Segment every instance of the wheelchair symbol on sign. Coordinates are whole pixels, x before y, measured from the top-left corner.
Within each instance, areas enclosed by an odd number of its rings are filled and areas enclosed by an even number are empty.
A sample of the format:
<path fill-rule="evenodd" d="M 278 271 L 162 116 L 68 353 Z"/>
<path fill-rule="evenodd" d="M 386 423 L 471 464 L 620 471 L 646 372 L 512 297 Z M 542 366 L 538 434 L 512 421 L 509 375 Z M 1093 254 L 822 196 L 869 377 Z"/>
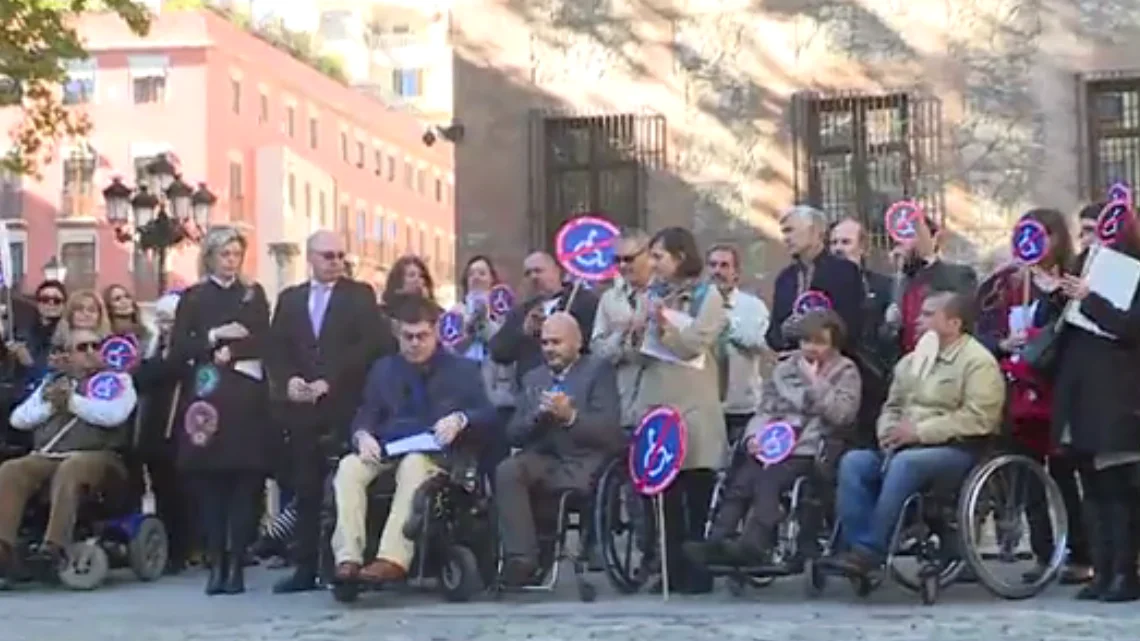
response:
<path fill-rule="evenodd" d="M 596 229 L 591 229 L 588 234 L 587 238 L 575 244 L 571 252 L 576 256 L 574 260 L 580 265 L 586 268 L 601 268 L 606 266 L 605 257 L 600 249 L 595 249 L 592 251 L 585 251 L 587 248 L 594 247 L 596 238 L 598 233 Z"/>
<path fill-rule="evenodd" d="M 651 446 L 646 452 L 643 459 L 643 467 L 647 472 L 648 478 L 657 478 L 666 471 L 674 458 L 673 453 L 663 446 L 657 443 L 657 430 L 653 428 L 647 428 L 647 438 Z M 657 464 L 651 467 L 655 461 Z"/>

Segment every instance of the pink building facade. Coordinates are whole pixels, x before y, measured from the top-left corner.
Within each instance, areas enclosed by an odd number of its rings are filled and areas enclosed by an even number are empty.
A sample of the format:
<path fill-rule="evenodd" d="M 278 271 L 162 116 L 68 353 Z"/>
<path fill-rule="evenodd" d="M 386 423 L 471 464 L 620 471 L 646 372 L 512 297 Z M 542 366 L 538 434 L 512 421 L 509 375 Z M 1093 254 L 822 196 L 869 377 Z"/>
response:
<path fill-rule="evenodd" d="M 91 59 L 73 64 L 63 94 L 65 102 L 88 112 L 95 126 L 87 140 L 62 141 L 52 163 L 42 169 L 42 178 L 0 176 L 0 212 L 8 221 L 16 271 L 23 274 L 26 289 L 41 281 L 44 265 L 54 257 L 67 268 L 69 285 L 87 288 L 122 283 L 135 287 L 144 299 L 155 295 L 154 264 L 119 239 L 106 220 L 102 191 L 116 175 L 132 186 L 141 178 L 138 170 L 159 154 L 172 154 L 187 183 L 205 182 L 218 198 L 211 223 L 241 225 L 251 240 L 246 269 L 272 292 L 306 277 L 303 253 L 305 235 L 318 228 L 332 228 L 344 234 L 359 278 L 381 285 L 391 263 L 400 255 L 411 252 L 425 258 L 447 296 L 454 269 L 455 226 L 453 156 L 450 144 L 442 140 L 429 147 L 422 142 L 423 123 L 342 85 L 211 12 L 172 12 L 157 17 L 147 38 L 135 37 L 116 16 L 85 15 L 80 30 L 86 39 Z M 167 266 L 173 288 L 197 279 L 197 247 L 187 244 L 171 252 Z M 0 108 L 0 127 L 7 129 L 21 117 L 16 107 Z"/>

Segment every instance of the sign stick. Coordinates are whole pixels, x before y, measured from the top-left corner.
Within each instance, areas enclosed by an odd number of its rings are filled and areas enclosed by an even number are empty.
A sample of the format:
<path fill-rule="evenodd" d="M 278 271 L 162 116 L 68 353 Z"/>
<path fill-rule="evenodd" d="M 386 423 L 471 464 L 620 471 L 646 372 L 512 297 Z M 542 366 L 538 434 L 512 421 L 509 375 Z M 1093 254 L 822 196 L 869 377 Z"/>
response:
<path fill-rule="evenodd" d="M 666 529 L 663 493 L 654 496 L 653 500 L 656 510 L 656 514 L 658 525 L 659 543 L 661 562 L 662 588 L 662 593 L 663 601 L 667 602 L 669 598 L 670 583 L 668 565 L 668 558 L 665 529 Z"/>
<path fill-rule="evenodd" d="M 568 298 L 566 302 L 565 309 L 566 312 L 570 312 L 573 303 L 582 285 L 582 279 L 576 279 L 574 285 Z"/>

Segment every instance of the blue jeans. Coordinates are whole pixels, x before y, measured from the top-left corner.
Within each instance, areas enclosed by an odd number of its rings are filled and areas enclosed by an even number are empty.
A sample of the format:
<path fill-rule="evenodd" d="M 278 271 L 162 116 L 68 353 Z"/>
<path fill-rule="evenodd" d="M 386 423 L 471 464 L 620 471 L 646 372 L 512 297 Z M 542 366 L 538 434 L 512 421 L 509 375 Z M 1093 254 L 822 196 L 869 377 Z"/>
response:
<path fill-rule="evenodd" d="M 893 455 L 884 473 L 882 467 L 884 458 L 881 452 L 867 449 L 850 451 L 842 459 L 839 466 L 837 496 L 837 512 L 843 537 L 848 546 L 861 549 L 880 557 L 885 555 L 904 503 L 909 496 L 925 489 L 934 481 L 959 482 L 967 475 L 975 462 L 975 456 L 964 449 L 948 446 L 917 447 L 900 451 Z"/>

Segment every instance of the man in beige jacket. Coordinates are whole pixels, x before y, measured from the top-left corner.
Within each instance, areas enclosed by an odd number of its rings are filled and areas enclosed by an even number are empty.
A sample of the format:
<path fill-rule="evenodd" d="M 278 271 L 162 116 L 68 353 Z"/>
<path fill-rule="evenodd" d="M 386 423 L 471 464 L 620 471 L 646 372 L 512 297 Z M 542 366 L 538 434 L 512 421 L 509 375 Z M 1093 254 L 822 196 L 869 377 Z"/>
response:
<path fill-rule="evenodd" d="M 921 307 L 919 323 L 923 335 L 915 350 L 905 356 L 895 368 L 894 379 L 877 425 L 880 450 L 851 450 L 841 461 L 838 480 L 837 513 L 846 550 L 826 559 L 826 565 L 847 575 L 864 575 L 880 566 L 887 554 L 890 539 L 907 497 L 936 483 L 960 483 L 978 459 L 983 448 L 999 431 L 1005 397 L 1005 381 L 992 354 L 967 332 L 972 325 L 973 301 L 969 296 L 941 291 L 927 296 Z"/>

